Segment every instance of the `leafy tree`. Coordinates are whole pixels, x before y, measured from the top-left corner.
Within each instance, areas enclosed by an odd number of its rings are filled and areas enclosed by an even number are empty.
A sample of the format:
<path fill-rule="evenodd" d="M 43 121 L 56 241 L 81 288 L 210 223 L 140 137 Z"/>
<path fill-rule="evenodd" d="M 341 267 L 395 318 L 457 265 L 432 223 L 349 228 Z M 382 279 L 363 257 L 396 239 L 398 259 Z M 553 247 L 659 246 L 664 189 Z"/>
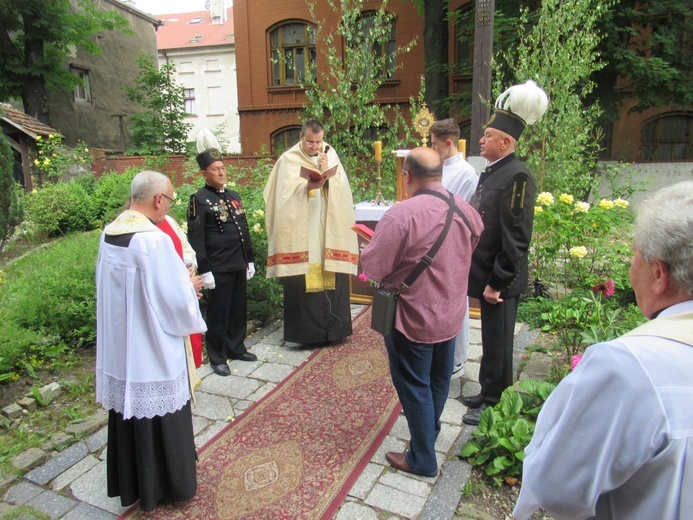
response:
<path fill-rule="evenodd" d="M 590 78 L 596 86 L 586 99 L 586 104 L 599 103 L 606 119 L 614 121 L 618 114 L 618 110 L 625 98 L 637 98 L 638 102 L 630 111 L 641 111 L 650 107 L 665 106 L 673 103 L 689 107 L 693 104 L 693 4 L 688 0 L 652 0 L 644 3 L 633 0 L 618 0 L 604 3 L 597 0 L 593 4 L 594 9 L 600 8 L 601 14 L 594 27 L 602 36 L 596 48 L 604 63 L 602 68 L 593 72 Z M 512 49 L 517 44 L 519 36 L 517 28 L 521 22 L 533 27 L 539 19 L 541 0 L 505 0 L 497 3 L 494 47 L 498 49 Z M 526 9 L 526 15 L 520 21 L 521 12 Z M 474 31 L 472 26 L 465 30 Z"/>
<path fill-rule="evenodd" d="M 12 235 L 17 226 L 23 221 L 23 208 L 21 204 L 21 190 L 14 179 L 13 172 L 13 156 L 11 148 L 9 144 L 5 138 L 0 138 L 0 250 L 1 252 L 6 242 Z"/>
<path fill-rule="evenodd" d="M 501 73 L 496 76 L 494 99 L 506 87 L 532 78 L 546 91 L 550 99 L 549 108 L 541 120 L 525 130 L 518 149 L 519 155 L 527 155 L 529 165 L 535 176 L 540 191 L 546 190 L 571 193 L 584 198 L 590 191 L 598 157 L 599 134 L 597 121 L 601 112 L 597 105 L 585 105 L 584 100 L 593 91 L 595 84 L 589 80 L 591 74 L 603 67 L 596 49 L 602 36 L 595 27 L 605 10 L 604 4 L 597 5 L 591 0 L 543 0 L 536 25 L 526 30 L 528 10 L 521 11 L 518 27 L 519 40 L 512 53 L 500 51 L 496 53 Z"/>
<path fill-rule="evenodd" d="M 593 79 L 598 85 L 593 97 L 598 99 L 610 120 L 616 120 L 616 109 L 625 97 L 637 97 L 640 101 L 630 110 L 642 111 L 650 107 L 677 104 L 693 108 L 693 4 L 688 0 L 651 0 L 647 2 L 632 0 L 621 0 L 609 6 L 597 27 L 605 35 L 598 48 L 606 62 L 606 66 L 594 74 Z M 647 39 L 641 36 L 647 34 Z"/>
<path fill-rule="evenodd" d="M 316 29 L 316 39 L 321 42 L 320 51 L 324 53 L 325 68 L 318 71 L 317 77 L 313 78 L 308 75 L 305 79 L 306 94 L 305 117 L 321 120 L 325 126 L 329 141 L 334 144 L 351 178 L 352 189 L 358 195 L 367 197 L 374 195 L 375 164 L 363 162 L 362 157 L 373 157 L 372 145 L 375 135 L 392 149 L 403 147 L 410 141 L 409 130 L 397 106 L 375 103 L 378 89 L 395 70 L 396 56 L 409 51 L 416 44 L 414 40 L 396 48 L 392 53 L 379 52 L 389 40 L 394 16 L 386 11 L 387 0 L 383 1 L 378 9 L 367 16 L 362 15 L 364 0 L 326 0 L 338 24 L 319 19 L 314 1 L 308 3 Z M 394 158 L 389 154 L 384 154 L 383 178 L 394 179 Z M 386 197 L 394 198 L 394 182 L 388 182 L 384 191 Z M 344 45 L 343 54 L 337 42 L 341 39 Z"/>
<path fill-rule="evenodd" d="M 36 0 L 0 0 L 0 57 L 0 101 L 21 97 L 25 112 L 50 125 L 49 115 L 44 107 L 47 89 L 72 89 L 83 81 L 64 67 L 64 59 L 69 56 L 76 46 L 91 54 L 100 54 L 101 50 L 93 37 L 97 33 L 104 30 L 112 31 L 117 28 L 124 31 L 128 31 L 128 22 L 115 11 L 101 9 L 93 0 Z"/>
<path fill-rule="evenodd" d="M 142 54 L 136 59 L 140 70 L 134 81 L 135 86 L 125 88 L 129 100 L 141 104 L 144 110 L 129 117 L 129 125 L 134 143 L 133 153 L 145 155 L 158 155 L 168 153 L 186 153 L 187 137 L 191 125 L 185 121 L 185 104 L 182 86 L 178 85 L 174 79 L 175 67 L 172 63 L 163 64 L 159 70 L 149 56 Z"/>
<path fill-rule="evenodd" d="M 424 51 L 427 106 L 431 107 L 437 119 L 446 119 L 449 114 L 447 104 L 443 102 L 449 96 L 448 68 L 448 31 L 447 0 L 428 0 L 424 2 Z"/>

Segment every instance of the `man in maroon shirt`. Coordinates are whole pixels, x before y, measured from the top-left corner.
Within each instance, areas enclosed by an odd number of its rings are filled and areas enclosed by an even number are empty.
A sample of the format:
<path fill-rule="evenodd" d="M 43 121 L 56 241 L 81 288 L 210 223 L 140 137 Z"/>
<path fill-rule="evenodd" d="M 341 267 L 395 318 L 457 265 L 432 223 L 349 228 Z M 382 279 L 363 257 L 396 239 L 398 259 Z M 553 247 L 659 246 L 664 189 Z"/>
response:
<path fill-rule="evenodd" d="M 409 451 L 404 453 L 388 452 L 385 457 L 397 469 L 425 476 L 437 476 L 438 468 L 435 452 L 435 444 L 440 428 L 440 418 L 448 396 L 453 363 L 455 337 L 460 331 L 467 302 L 460 294 L 466 294 L 471 256 L 483 228 L 480 216 L 463 198 L 455 195 L 454 199 L 456 207 L 451 226 L 440 248 L 430 264 L 410 287 L 404 288 L 399 295 L 394 331 L 384 337 L 388 353 L 391 375 L 407 420 L 411 436 Z M 451 195 L 441 184 L 442 162 L 438 154 L 430 148 L 415 148 L 405 159 L 402 172 L 409 198 L 390 209 L 379 222 L 371 242 L 360 254 L 364 273 L 390 291 L 398 291 L 406 278 L 437 241 L 444 227 L 449 208 L 447 200 Z M 443 195 L 443 199 L 425 192 L 436 192 Z"/>

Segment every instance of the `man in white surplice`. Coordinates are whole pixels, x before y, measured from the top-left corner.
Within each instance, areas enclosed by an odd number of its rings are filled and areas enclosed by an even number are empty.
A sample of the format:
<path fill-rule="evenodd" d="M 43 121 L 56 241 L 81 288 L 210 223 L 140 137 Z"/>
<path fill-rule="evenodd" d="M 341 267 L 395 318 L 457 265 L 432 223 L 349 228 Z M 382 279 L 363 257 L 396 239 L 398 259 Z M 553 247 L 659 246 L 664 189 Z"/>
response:
<path fill-rule="evenodd" d="M 105 228 L 101 238 L 96 274 L 97 292 L 97 331 L 96 398 L 109 413 L 107 472 L 108 497 L 120 496 L 122 506 L 128 506 L 140 499 L 140 509 L 152 511 L 161 500 L 187 501 L 196 494 L 196 457 L 190 405 L 191 385 L 184 336 L 207 330 L 200 312 L 192 277 L 176 252 L 171 238 L 154 225 L 162 221 L 176 198 L 169 179 L 162 173 L 147 171 L 139 173 L 132 181 L 130 207 Z"/>
<path fill-rule="evenodd" d="M 650 321 L 619 338 L 589 347 L 576 369 L 562 381 L 549 397 L 539 416 L 533 438 L 526 450 L 521 490 L 514 514 L 517 519 L 528 519 L 539 506 L 555 519 L 602 518 L 636 520 L 693 519 L 693 329 L 693 182 L 687 181 L 661 190 L 639 208 L 629 276 L 639 309 Z"/>

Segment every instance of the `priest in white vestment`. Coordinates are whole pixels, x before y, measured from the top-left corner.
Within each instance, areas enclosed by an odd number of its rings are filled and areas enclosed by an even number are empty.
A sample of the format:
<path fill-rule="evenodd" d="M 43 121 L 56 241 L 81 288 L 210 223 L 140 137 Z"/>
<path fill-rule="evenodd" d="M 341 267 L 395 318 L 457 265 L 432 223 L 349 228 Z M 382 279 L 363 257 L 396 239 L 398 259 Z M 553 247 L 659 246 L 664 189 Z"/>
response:
<path fill-rule="evenodd" d="M 267 278 L 280 277 L 284 287 L 284 341 L 306 344 L 321 345 L 352 335 L 348 275 L 357 273 L 358 249 L 356 234 L 350 229 L 354 224 L 353 200 L 348 178 L 336 152 L 324 140 L 324 127 L 319 121 L 312 120 L 304 124 L 297 144 L 282 154 L 274 166 L 264 190 L 265 214 L 268 242 Z M 301 176 L 301 167 L 322 172 L 336 166 L 337 170 L 333 177 L 312 181 Z"/>

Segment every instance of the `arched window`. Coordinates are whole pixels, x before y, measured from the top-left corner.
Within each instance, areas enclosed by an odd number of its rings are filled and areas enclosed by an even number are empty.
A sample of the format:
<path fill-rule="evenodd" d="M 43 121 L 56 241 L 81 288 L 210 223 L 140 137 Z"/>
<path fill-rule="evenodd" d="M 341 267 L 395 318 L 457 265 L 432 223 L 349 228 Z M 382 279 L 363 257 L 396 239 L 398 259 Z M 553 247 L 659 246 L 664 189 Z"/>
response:
<path fill-rule="evenodd" d="M 363 65 L 363 71 L 352 71 L 352 81 L 359 81 L 363 78 L 367 79 L 371 77 L 371 70 L 375 69 L 372 77 L 389 79 L 394 77 L 396 68 L 396 18 L 392 15 L 387 13 L 363 12 L 359 18 L 357 25 L 357 33 L 351 41 L 347 40 L 347 44 L 357 51 L 362 51 L 371 60 Z M 360 72 L 361 77 L 357 77 Z"/>
<path fill-rule="evenodd" d="M 664 115 L 646 123 L 643 127 L 641 156 L 643 161 L 670 161 L 693 160 L 693 114 Z"/>
<path fill-rule="evenodd" d="M 316 61 L 315 32 L 314 26 L 300 22 L 291 22 L 276 28 L 270 32 L 270 57 L 272 74 L 271 81 L 272 86 L 300 86 L 308 74 L 314 79 L 316 75 L 315 65 Z"/>
<path fill-rule="evenodd" d="M 295 145 L 299 141 L 301 126 L 292 126 L 280 129 L 273 133 L 270 140 L 271 146 L 271 154 L 277 156 L 281 155 L 285 151 Z"/>

